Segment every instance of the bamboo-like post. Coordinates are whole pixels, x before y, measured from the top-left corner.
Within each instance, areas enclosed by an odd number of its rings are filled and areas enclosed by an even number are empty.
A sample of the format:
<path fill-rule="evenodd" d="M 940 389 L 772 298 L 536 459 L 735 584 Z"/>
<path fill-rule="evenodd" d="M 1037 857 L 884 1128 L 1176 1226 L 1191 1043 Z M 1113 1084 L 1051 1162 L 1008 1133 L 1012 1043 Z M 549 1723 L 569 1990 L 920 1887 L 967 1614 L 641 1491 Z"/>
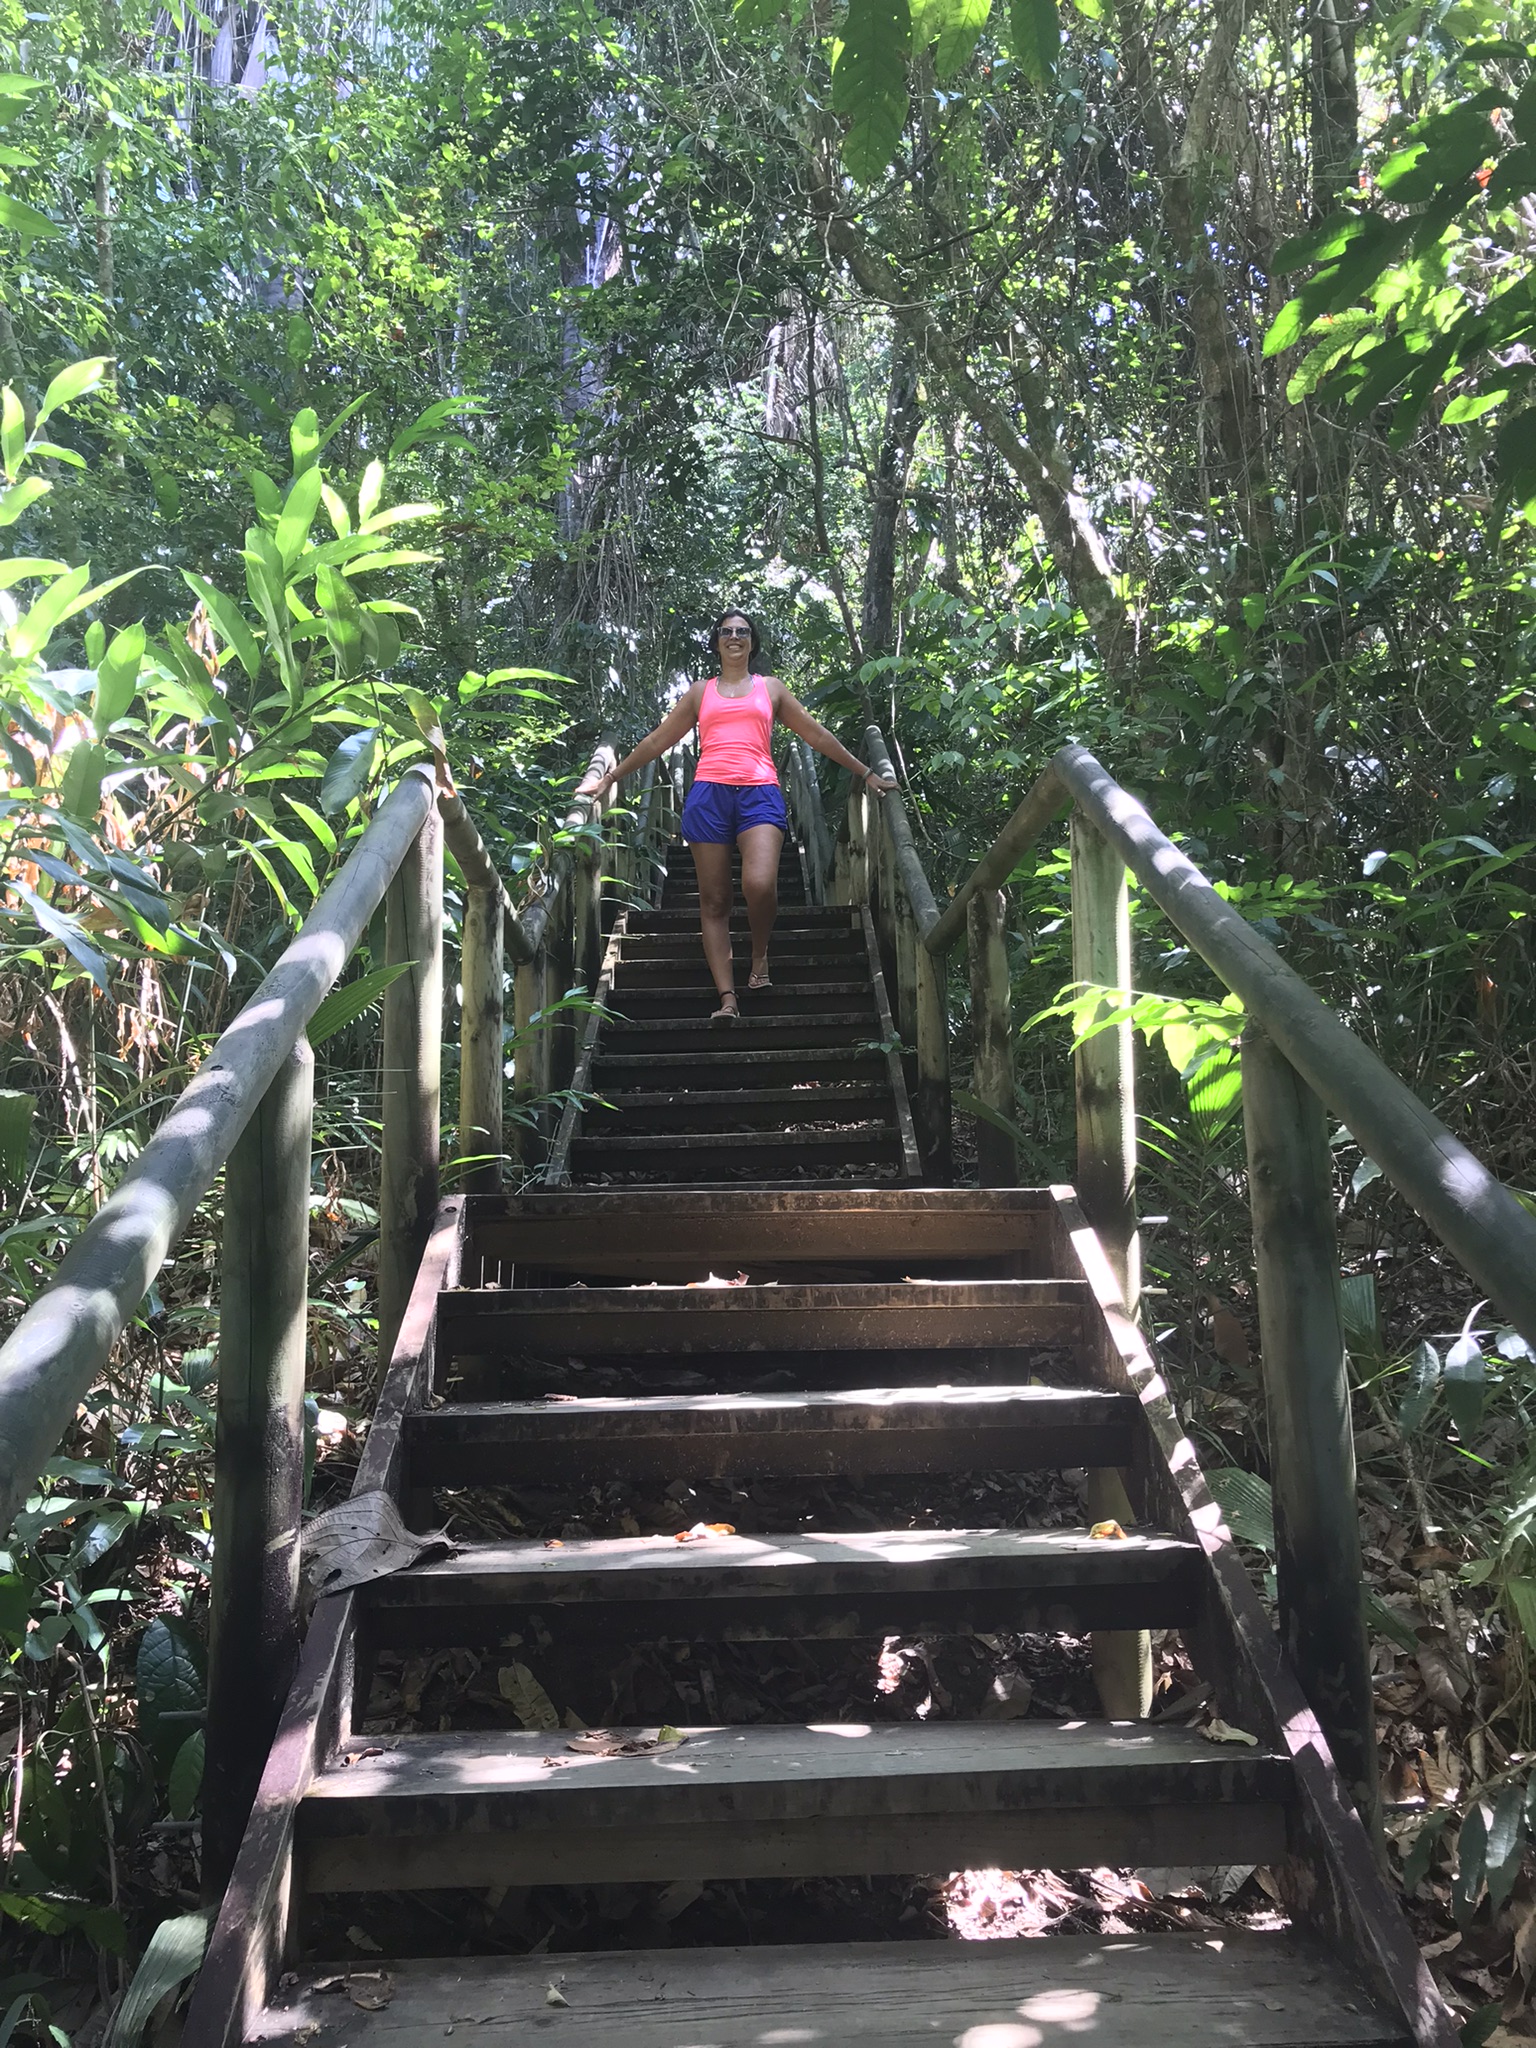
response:
<path fill-rule="evenodd" d="M 1098 1235 L 1117 1278 L 1128 1314 L 1135 1318 L 1139 1302 L 1140 1258 L 1135 1206 L 1136 1136 L 1134 1097 L 1134 1037 L 1128 1020 L 1098 1032 L 1075 1051 L 1077 1191 L 1085 1214 Z M 1132 984 L 1128 875 L 1121 856 L 1080 812 L 1073 813 L 1070 830 L 1073 980 L 1128 992 Z"/>
<path fill-rule="evenodd" d="M 915 947 L 915 1020 L 917 1080 L 913 1096 L 914 1120 L 928 1180 L 941 1185 L 949 1184 L 953 1176 L 951 1096 L 947 996 L 947 961 L 920 943 Z"/>
<path fill-rule="evenodd" d="M 891 876 L 895 913 L 896 998 L 895 1007 L 897 1025 L 906 1046 L 915 1046 L 917 1002 L 917 953 L 922 949 L 918 939 L 912 906 L 895 872 L 893 859 Z"/>
<path fill-rule="evenodd" d="M 850 872 L 850 845 L 847 815 L 834 843 L 832 872 L 829 884 L 828 899 L 831 904 L 842 906 L 852 904 Z"/>
<path fill-rule="evenodd" d="M 534 960 L 518 967 L 514 979 L 514 1030 L 516 1042 L 513 1091 L 514 1106 L 520 1111 L 513 1135 L 513 1148 L 525 1172 L 534 1172 L 545 1157 L 542 1127 L 536 1120 L 541 1113 L 534 1107 L 549 1091 L 549 1030 L 539 1019 L 546 1003 L 550 978 L 548 957 L 542 944 Z"/>
<path fill-rule="evenodd" d="M 1366 1827 L 1376 1834 L 1380 1824 L 1380 1796 L 1368 1645 L 1362 1609 L 1362 1571 L 1351 1404 L 1341 1303 L 1330 1148 L 1323 1105 L 1267 1036 L 1251 1024 L 1242 1039 L 1242 1090 L 1276 1537 L 1279 1617 L 1282 1640 Z"/>
<path fill-rule="evenodd" d="M 469 1192 L 496 1193 L 502 1181 L 505 991 L 502 892 L 472 886 L 466 893 L 461 941 L 460 1110 L 458 1145 L 460 1158 L 483 1162 L 467 1169 L 460 1184 Z"/>
<path fill-rule="evenodd" d="M 1077 1188 L 1084 1211 L 1100 1239 L 1131 1317 L 1137 1313 L 1140 1277 L 1135 1208 L 1134 1040 L 1128 1021 L 1102 1030 L 1075 1050 Z M 1118 855 L 1081 813 L 1074 813 L 1070 826 L 1073 980 L 1125 990 L 1132 984 L 1127 871 Z M 1150 1640 L 1147 1631 L 1099 1631 L 1090 1637 L 1095 1679 L 1104 1713 L 1112 1720 L 1143 1719 L 1151 1710 L 1153 1675 Z M 1094 1521 L 1133 1522 L 1136 1517 L 1120 1473 L 1106 1467 L 1088 1472 L 1088 1508 Z"/>
<path fill-rule="evenodd" d="M 854 907 L 868 906 L 871 900 L 870 869 L 867 823 L 869 800 L 866 790 L 861 784 L 850 792 L 848 812 L 848 871 L 849 903 Z"/>
<path fill-rule="evenodd" d="M 601 839 L 595 848 L 578 854 L 571 883 L 572 906 L 574 979 L 589 992 L 595 987 L 603 958 L 602 905 L 604 864 L 603 857 L 604 847 Z"/>
<path fill-rule="evenodd" d="M 975 891 L 968 904 L 967 914 L 974 1050 L 973 1091 L 983 1104 L 1013 1122 L 1016 1114 L 1013 1062 L 1010 979 L 1004 936 L 1005 899 L 999 890 Z M 1019 1180 L 1016 1144 L 1011 1134 L 979 1116 L 976 1121 L 978 1176 L 981 1186 L 1016 1186 Z"/>
<path fill-rule="evenodd" d="M 299 1653 L 299 1572 L 304 1460 L 303 1417 L 307 1326 L 309 1219 L 314 1089 L 314 1054 L 302 1037 L 283 1064 L 230 1155 L 226 1169 L 220 1304 L 215 1479 L 212 1493 L 213 1561 L 202 1833 L 202 1884 L 206 1899 L 220 1897 L 236 1856 Z"/>
<path fill-rule="evenodd" d="M 441 1062 L 443 1003 L 443 830 L 436 808 L 431 810 L 386 896 L 386 960 L 411 964 L 392 984 L 383 997 L 383 1082 L 380 1199 L 378 1353 L 381 1372 L 387 1366 L 436 1212 L 439 1194 Z"/>

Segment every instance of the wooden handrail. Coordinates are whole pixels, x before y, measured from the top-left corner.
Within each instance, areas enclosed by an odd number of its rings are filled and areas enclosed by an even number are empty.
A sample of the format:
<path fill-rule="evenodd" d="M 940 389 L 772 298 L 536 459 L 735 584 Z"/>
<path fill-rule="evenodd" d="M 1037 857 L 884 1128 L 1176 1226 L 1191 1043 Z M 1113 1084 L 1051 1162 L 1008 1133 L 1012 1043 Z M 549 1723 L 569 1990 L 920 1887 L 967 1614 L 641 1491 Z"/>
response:
<path fill-rule="evenodd" d="M 925 935 L 925 943 L 936 956 L 947 951 L 965 930 L 967 907 L 976 893 L 1003 887 L 1015 869 L 1022 854 L 1071 802 L 1057 772 L 1058 756 L 1039 778 L 988 849 L 960 886 L 937 921 Z"/>
<path fill-rule="evenodd" d="M 878 727 L 872 724 L 866 728 L 865 739 L 870 764 L 880 775 L 898 783 L 898 787 L 880 799 L 881 809 L 890 837 L 898 875 L 911 907 L 920 937 L 928 944 L 928 936 L 940 920 L 939 910 L 916 848 L 897 777 L 886 742 Z"/>
<path fill-rule="evenodd" d="M 319 1005 L 349 960 L 433 806 L 433 770 L 423 767 L 406 771 L 277 964 L 221 1036 L 193 1081 L 176 1101 L 139 1157 L 66 1254 L 52 1282 L 28 1309 L 0 1350 L 0 1528 L 8 1527 L 29 1486 L 58 1443 L 119 1336 Z"/>
<path fill-rule="evenodd" d="M 1273 1041 L 1328 1108 L 1527 1341 L 1536 1344 L 1536 1219 L 1343 1022 L 1158 828 L 1142 804 L 1124 790 L 1086 748 L 1069 744 L 1054 755 L 1052 769 L 1061 786 L 1105 836 L 1151 897 Z"/>

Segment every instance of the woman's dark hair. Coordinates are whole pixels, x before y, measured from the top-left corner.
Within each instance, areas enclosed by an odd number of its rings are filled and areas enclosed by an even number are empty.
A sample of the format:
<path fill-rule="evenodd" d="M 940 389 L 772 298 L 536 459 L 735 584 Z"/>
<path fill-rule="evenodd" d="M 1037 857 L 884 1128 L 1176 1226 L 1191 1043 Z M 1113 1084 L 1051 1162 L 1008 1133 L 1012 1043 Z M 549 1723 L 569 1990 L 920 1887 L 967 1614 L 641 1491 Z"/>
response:
<path fill-rule="evenodd" d="M 727 606 L 715 619 L 708 630 L 707 645 L 710 658 L 717 661 L 719 657 L 719 632 L 727 618 L 740 618 L 746 620 L 751 632 L 748 666 L 750 672 L 757 672 L 761 646 L 761 637 L 755 619 L 741 607 Z"/>

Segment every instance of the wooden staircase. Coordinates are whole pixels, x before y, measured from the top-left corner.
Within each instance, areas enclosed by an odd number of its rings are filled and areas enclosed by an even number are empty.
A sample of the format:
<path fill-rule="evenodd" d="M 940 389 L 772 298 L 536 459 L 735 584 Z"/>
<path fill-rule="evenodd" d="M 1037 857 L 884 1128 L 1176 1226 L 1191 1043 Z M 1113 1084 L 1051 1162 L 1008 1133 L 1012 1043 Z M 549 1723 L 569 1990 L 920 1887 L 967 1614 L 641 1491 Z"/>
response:
<path fill-rule="evenodd" d="M 728 2048 L 879 2042 L 885 2048 L 1426 2047 L 1455 2037 L 1202 1478 L 1196 1458 L 1072 1191 L 919 1187 L 903 1079 L 867 915 L 806 905 L 787 873 L 771 997 L 743 999 L 745 1023 L 712 1030 L 694 919 L 674 860 L 662 902 L 615 924 L 575 1080 L 599 1101 L 564 1118 L 545 1186 L 515 1197 L 461 1196 L 443 1203 L 396 1345 L 355 1490 L 390 1492 L 415 1528 L 432 1528 L 459 1490 L 802 1478 L 905 1482 L 914 1512 L 883 1527 L 808 1526 L 477 1543 L 321 1602 L 188 2020 L 186 2043 L 434 2044 L 467 2027 L 478 2044 L 567 2041 L 575 2048 Z M 370 1730 L 371 1674 L 387 1655 L 521 1643 L 592 1644 L 616 1660 L 632 1644 L 848 1641 L 877 1658 L 884 1638 L 1007 1630 L 1117 1640 L 1142 1629 L 1178 1630 L 1223 1721 L 1253 1740 L 1212 1741 L 1187 1719 L 870 1720 L 614 1730 L 629 1752 L 605 1754 L 565 1729 Z M 509 1887 L 774 1880 L 958 1870 L 1213 1865 L 1271 1868 L 1294 1923 L 1268 1931 L 961 1943 L 914 1941 L 336 1960 L 314 1945 L 319 1908 L 380 1892 L 427 1901 Z M 1083 1526 L 921 1528 L 915 1511 L 935 1474 L 1085 1470 Z M 1126 1501 L 1120 1521 L 1089 1527 L 1096 1484 Z"/>
<path fill-rule="evenodd" d="M 546 1178 L 551 1185 L 625 1180 L 761 1183 L 765 1180 L 915 1181 L 922 1175 L 897 1039 L 868 911 L 809 903 L 798 849 L 787 842 L 779 880 L 780 913 L 771 957 L 772 987 L 749 992 L 750 940 L 739 894 L 732 920 L 741 1020 L 732 1026 L 711 1026 L 716 1000 L 699 941 L 698 894 L 689 856 L 681 843 L 667 850 L 660 903 L 622 913 L 611 936 L 594 1014 L 573 1079 L 577 1096 L 564 1117 Z"/>

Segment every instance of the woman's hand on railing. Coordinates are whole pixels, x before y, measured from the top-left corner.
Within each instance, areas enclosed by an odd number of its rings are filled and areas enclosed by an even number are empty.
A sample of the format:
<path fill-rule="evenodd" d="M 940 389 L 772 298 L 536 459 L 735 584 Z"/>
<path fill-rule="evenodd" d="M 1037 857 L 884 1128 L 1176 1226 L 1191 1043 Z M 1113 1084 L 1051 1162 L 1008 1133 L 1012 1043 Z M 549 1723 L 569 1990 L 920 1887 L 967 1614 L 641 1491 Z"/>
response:
<path fill-rule="evenodd" d="M 595 781 L 584 779 L 575 792 L 575 797 L 600 804 L 606 799 L 618 780 L 616 771 L 610 771 Z"/>
<path fill-rule="evenodd" d="M 864 778 L 864 787 L 876 795 L 883 796 L 895 790 L 898 786 L 895 778 L 870 770 Z"/>

